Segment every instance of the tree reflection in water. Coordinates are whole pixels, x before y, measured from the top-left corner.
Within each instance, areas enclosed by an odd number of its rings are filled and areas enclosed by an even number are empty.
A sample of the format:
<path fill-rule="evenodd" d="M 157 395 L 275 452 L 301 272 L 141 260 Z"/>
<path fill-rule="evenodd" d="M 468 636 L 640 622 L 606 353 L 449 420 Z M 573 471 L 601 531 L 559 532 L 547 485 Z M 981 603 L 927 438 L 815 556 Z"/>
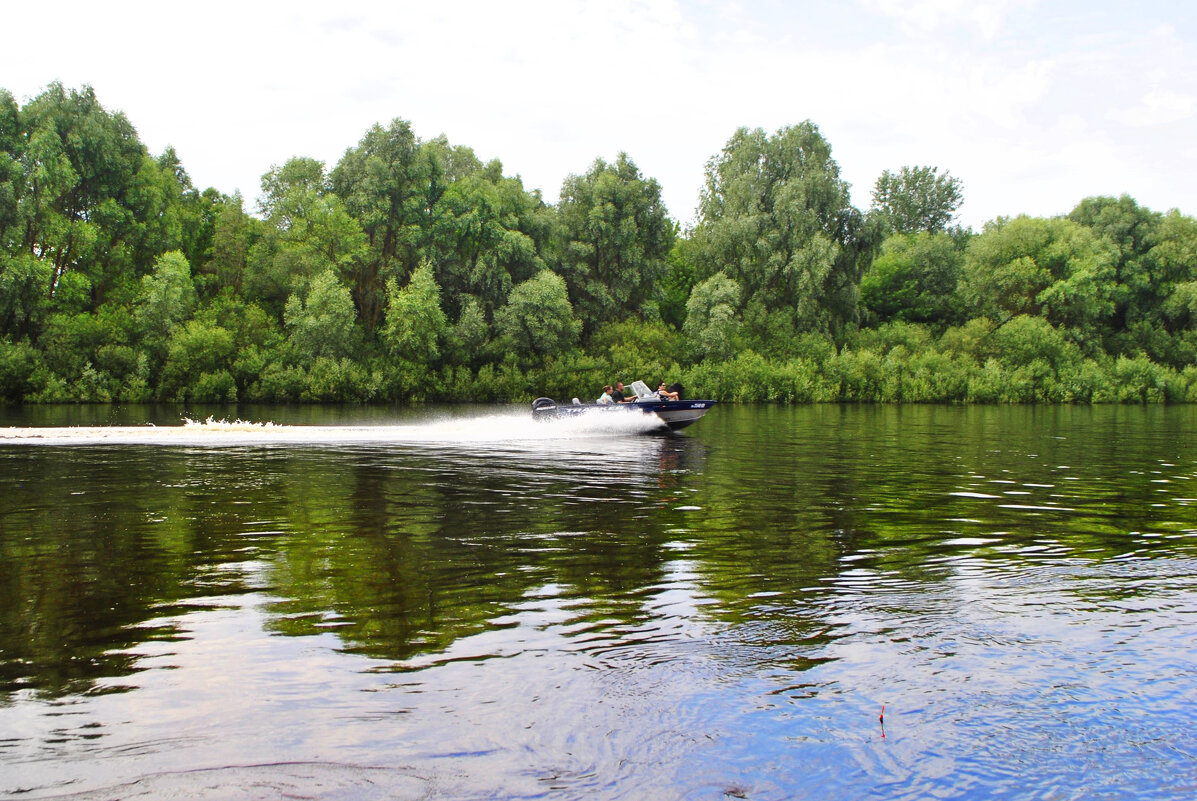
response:
<path fill-rule="evenodd" d="M 1133 743 L 1180 741 L 1189 713 L 1176 704 L 1194 640 L 1197 450 L 1190 437 L 1197 411 L 1187 408 L 728 407 L 682 436 L 500 436 L 403 442 L 393 430 L 384 441 L 85 446 L 0 445 L 0 722 L 23 732 L 50 702 L 81 706 L 105 725 L 71 731 L 47 712 L 40 734 L 3 741 L 29 787 L 39 787 L 37 754 L 53 753 L 59 765 L 90 755 L 85 739 L 102 732 L 165 763 L 173 751 L 148 744 L 164 726 L 127 710 L 203 696 L 177 725 L 206 749 L 208 727 L 225 731 L 232 750 L 252 744 L 308 759 L 326 736 L 346 743 L 365 764 L 385 763 L 396 747 L 426 775 L 463 777 L 459 797 L 503 795 L 532 794 L 546 776 L 579 796 L 616 797 L 635 781 L 683 798 L 738 787 L 758 797 L 848 793 L 875 778 L 901 796 L 953 795 L 955 775 L 970 775 L 993 796 L 1010 788 L 1000 766 L 1025 764 L 1019 779 L 1044 792 L 1064 779 L 1084 788 L 1110 774 L 1155 795 L 1177 762 L 1158 750 L 1148 758 Z M 319 722 L 305 751 L 276 739 L 308 717 Z M 95 774 L 136 779 L 142 763 L 102 761 Z M 875 750 L 881 704 L 886 703 L 886 753 Z M 1108 743 L 1104 764 L 1089 759 L 1091 736 Z M 86 701 L 127 696 L 118 714 Z"/>

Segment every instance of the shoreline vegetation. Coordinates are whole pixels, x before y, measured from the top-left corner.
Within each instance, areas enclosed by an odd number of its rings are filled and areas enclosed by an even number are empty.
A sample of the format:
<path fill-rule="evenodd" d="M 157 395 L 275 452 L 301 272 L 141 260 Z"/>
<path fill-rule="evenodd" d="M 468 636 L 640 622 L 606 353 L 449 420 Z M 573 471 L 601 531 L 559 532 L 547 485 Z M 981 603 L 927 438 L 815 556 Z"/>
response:
<path fill-rule="evenodd" d="M 265 172 L 257 202 L 194 186 L 173 148 L 151 156 L 125 115 L 103 108 L 93 89 L 53 85 L 23 105 L 0 88 L 0 403 L 517 402 L 540 396 L 591 398 L 613 380 L 681 381 L 688 395 L 733 402 L 1170 403 L 1197 401 L 1197 221 L 1176 211 L 1149 211 L 1127 195 L 1085 198 L 1065 217 L 999 217 L 975 231 L 953 224 L 963 199 L 963 182 L 936 167 L 902 167 L 878 177 L 868 210 L 854 208 L 829 144 L 810 120 L 776 131 L 740 128 L 708 163 L 694 226 L 683 231 L 663 207 L 660 186 L 623 153 L 565 178 L 557 204 L 442 136 L 422 140 L 402 118 L 371 127 L 333 166 L 299 155 Z"/>

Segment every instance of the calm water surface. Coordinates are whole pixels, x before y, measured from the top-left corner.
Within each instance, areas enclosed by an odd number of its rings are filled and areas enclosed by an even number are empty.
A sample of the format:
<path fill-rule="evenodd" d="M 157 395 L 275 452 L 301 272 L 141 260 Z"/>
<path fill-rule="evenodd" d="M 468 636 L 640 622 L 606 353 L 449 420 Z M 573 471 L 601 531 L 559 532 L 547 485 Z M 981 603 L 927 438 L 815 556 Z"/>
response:
<path fill-rule="evenodd" d="M 719 407 L 683 435 L 655 436 L 604 424 L 532 425 L 524 408 L 213 410 L 216 422 L 180 425 L 180 409 L 155 407 L 0 410 L 0 798 L 635 799 L 1194 799 L 1197 783 L 1197 408 Z"/>

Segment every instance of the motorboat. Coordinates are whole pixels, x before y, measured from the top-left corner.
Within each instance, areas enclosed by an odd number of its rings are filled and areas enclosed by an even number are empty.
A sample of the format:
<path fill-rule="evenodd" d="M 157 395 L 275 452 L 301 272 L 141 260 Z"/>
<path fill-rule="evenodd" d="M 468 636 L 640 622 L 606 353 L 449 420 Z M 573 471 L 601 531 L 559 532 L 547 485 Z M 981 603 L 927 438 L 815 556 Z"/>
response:
<path fill-rule="evenodd" d="M 533 419 L 542 421 L 587 414 L 645 414 L 656 415 L 670 430 L 678 430 L 693 424 L 703 417 L 718 401 L 707 399 L 680 399 L 676 400 L 662 399 L 655 393 L 650 391 L 644 381 L 634 381 L 628 387 L 636 395 L 635 399 L 619 403 L 585 403 L 576 398 L 569 402 L 559 402 L 547 397 L 538 398 L 532 402 L 532 413 Z"/>

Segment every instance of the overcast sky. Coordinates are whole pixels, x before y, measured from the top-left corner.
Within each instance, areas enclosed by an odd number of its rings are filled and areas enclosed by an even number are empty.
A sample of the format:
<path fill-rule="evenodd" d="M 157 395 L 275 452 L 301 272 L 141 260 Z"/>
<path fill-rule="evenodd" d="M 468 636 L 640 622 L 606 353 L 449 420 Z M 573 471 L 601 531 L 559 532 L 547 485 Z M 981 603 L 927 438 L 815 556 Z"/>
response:
<path fill-rule="evenodd" d="M 809 119 L 820 127 L 861 210 L 870 207 L 872 186 L 883 170 L 910 165 L 936 166 L 964 182 L 961 222 L 975 228 L 1000 215 L 1064 215 L 1086 196 L 1129 194 L 1149 209 L 1197 212 L 1197 3 L 1088 0 L 849 0 L 834 2 L 622 0 L 320 2 L 60 3 L 21 3 L 0 12 L 6 31 L 0 53 L 0 84 L 24 104 L 55 80 L 72 89 L 90 83 L 105 108 L 125 113 L 153 154 L 173 144 L 195 185 L 256 199 L 262 173 L 293 156 L 314 156 L 331 168 L 371 125 L 406 118 L 422 140 L 445 134 L 453 144 L 469 146 L 554 202 L 564 178 L 626 151 L 646 176 L 659 180 L 670 215 L 691 222 L 707 162 L 741 125 L 775 130 Z"/>

